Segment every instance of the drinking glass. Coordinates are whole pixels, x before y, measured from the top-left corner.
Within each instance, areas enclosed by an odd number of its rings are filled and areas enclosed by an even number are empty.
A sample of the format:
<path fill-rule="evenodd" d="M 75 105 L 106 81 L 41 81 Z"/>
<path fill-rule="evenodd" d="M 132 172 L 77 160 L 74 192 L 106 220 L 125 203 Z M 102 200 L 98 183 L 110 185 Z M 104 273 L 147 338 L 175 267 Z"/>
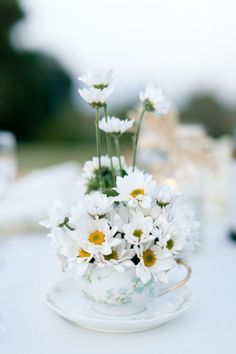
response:
<path fill-rule="evenodd" d="M 6 196 L 15 178 L 17 169 L 16 156 L 15 152 L 16 150 L 16 141 L 14 136 L 11 132 L 5 131 L 0 131 L 0 208 L 2 201 Z M 2 322 L 0 317 L 0 331 L 6 331 L 6 325 Z"/>
<path fill-rule="evenodd" d="M 16 174 L 17 167 L 15 149 L 16 151 L 16 141 L 14 136 L 11 132 L 5 131 L 0 131 L 0 201 L 4 198 L 9 190 L 9 189 L 15 178 Z"/>

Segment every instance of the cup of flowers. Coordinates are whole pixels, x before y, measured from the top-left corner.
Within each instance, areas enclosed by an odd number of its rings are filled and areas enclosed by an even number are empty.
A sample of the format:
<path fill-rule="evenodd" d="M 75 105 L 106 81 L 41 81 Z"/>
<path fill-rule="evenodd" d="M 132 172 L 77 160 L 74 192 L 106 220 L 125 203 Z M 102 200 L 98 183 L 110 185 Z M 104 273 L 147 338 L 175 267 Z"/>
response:
<path fill-rule="evenodd" d="M 95 310 L 110 315 L 131 315 L 143 311 L 153 298 L 184 285 L 191 275 L 191 269 L 186 260 L 197 242 L 198 223 L 194 219 L 190 210 L 182 205 L 180 195 L 175 193 L 169 186 L 155 181 L 151 175 L 140 170 L 136 165 L 138 143 L 143 120 L 146 112 L 153 112 L 159 118 L 168 112 L 170 104 L 159 89 L 150 84 L 139 96 L 141 109 L 141 115 L 137 122 L 133 136 L 134 140 L 133 162 L 131 166 L 127 166 L 124 158 L 121 154 L 120 143 L 120 136 L 135 125 L 133 120 L 119 118 L 109 115 L 107 102 L 113 91 L 113 74 L 112 70 L 96 69 L 87 71 L 85 76 L 78 79 L 88 87 L 79 89 L 79 94 L 95 110 L 95 121 L 97 156 L 84 164 L 82 173 L 77 186 L 80 192 L 78 203 L 72 206 L 65 205 L 62 201 L 55 201 L 48 211 L 49 219 L 40 223 L 50 230 L 49 236 L 56 255 L 63 270 L 74 268 L 76 272 L 77 283 L 84 297 L 90 301 Z M 186 276 L 177 283 L 169 285 L 169 271 L 180 264 L 187 268 Z M 101 154 L 101 132 L 105 133 L 107 154 Z"/>

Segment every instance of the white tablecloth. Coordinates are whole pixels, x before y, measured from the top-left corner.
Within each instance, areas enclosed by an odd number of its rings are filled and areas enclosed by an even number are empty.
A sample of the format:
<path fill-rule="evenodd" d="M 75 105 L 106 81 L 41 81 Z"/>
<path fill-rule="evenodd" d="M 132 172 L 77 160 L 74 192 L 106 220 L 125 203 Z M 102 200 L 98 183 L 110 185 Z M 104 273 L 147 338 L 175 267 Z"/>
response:
<path fill-rule="evenodd" d="M 60 318 L 44 304 L 44 295 L 56 280 L 61 277 L 61 273 L 52 254 L 48 239 L 43 234 L 19 235 L 0 242 L 0 319 L 5 322 L 7 329 L 5 333 L 0 331 L 0 354 L 82 354 L 131 353 L 139 354 L 144 353 L 187 354 L 236 354 L 236 244 L 229 240 L 224 222 L 225 215 L 212 225 L 208 225 L 204 232 L 204 238 L 202 250 L 194 256 L 191 262 L 193 269 L 193 276 L 189 286 L 193 289 L 196 295 L 196 301 L 193 307 L 180 317 L 161 327 L 144 333 L 121 335 L 97 333 L 77 326 Z M 234 164 L 229 174 L 229 198 L 231 202 L 230 223 L 235 226 L 235 210 L 236 190 L 235 186 L 236 164 Z"/>
<path fill-rule="evenodd" d="M 236 244 L 228 240 L 224 225 L 220 221 L 216 224 L 208 227 L 205 231 L 205 239 L 202 250 L 192 258 L 193 275 L 190 285 L 196 295 L 196 301 L 193 307 L 180 317 L 159 328 L 146 332 L 134 334 L 109 334 L 97 333 L 77 326 L 59 317 L 44 304 L 44 295 L 47 290 L 61 275 L 49 246 L 49 240 L 43 235 L 19 236 L 0 242 L 0 316 L 7 326 L 7 331 L 0 333 L 0 354 L 71 354 L 94 353 L 98 354 L 111 353 L 133 353 L 137 354 L 150 353 L 193 354 L 236 354 Z"/>

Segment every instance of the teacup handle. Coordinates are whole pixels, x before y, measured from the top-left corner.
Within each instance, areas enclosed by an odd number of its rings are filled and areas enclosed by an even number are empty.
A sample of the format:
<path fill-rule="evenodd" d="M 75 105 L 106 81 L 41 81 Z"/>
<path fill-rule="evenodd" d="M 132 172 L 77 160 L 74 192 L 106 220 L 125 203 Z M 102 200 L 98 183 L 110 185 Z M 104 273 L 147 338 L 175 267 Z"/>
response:
<path fill-rule="evenodd" d="M 159 295 L 160 296 L 161 296 L 178 288 L 179 288 L 183 287 L 190 278 L 192 273 L 192 269 L 190 265 L 183 259 L 178 258 L 177 260 L 176 258 L 176 263 L 182 265 L 187 269 L 187 273 L 185 277 L 181 280 L 175 284 L 170 286 L 163 290 Z"/>

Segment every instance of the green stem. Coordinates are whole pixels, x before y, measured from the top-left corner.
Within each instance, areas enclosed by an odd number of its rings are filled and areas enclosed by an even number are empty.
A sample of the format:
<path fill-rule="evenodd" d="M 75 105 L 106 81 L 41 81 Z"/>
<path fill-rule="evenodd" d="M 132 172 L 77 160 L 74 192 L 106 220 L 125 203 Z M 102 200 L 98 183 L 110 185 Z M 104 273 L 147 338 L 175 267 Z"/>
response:
<path fill-rule="evenodd" d="M 64 222 L 57 226 L 61 227 L 59 228 L 66 227 L 71 231 L 74 231 L 75 229 L 68 224 L 69 220 L 69 218 L 67 217 L 65 217 Z"/>
<path fill-rule="evenodd" d="M 107 132 L 106 134 L 106 138 L 108 153 L 110 159 L 111 169 L 112 175 L 113 185 L 115 185 L 115 175 L 113 163 L 112 157 L 111 140 L 110 136 Z M 107 111 L 107 107 L 105 104 L 104 109 L 104 113 L 106 121 L 107 123 L 107 118 L 108 114 Z"/>
<path fill-rule="evenodd" d="M 116 148 L 117 153 L 119 162 L 120 173 L 122 176 L 122 168 L 121 159 L 121 155 L 120 148 L 119 139 L 118 135 L 115 135 L 114 137 Z"/>
<path fill-rule="evenodd" d="M 99 180 L 100 188 L 102 188 L 102 184 L 101 167 L 101 145 L 100 138 L 99 121 L 99 109 L 96 109 L 96 117 L 95 121 L 96 135 L 96 142 L 97 152 L 99 167 Z"/>
<path fill-rule="evenodd" d="M 137 150 L 138 143 L 141 127 L 142 122 L 144 115 L 144 114 L 146 110 L 144 109 L 141 114 L 140 117 L 140 119 L 138 125 L 137 131 L 135 136 L 134 147 L 133 165 L 133 169 L 132 167 L 133 172 L 134 172 L 136 164 Z"/>
<path fill-rule="evenodd" d="M 70 231 L 74 231 L 75 229 L 70 226 L 70 225 L 66 223 L 64 226 L 68 228 Z"/>

